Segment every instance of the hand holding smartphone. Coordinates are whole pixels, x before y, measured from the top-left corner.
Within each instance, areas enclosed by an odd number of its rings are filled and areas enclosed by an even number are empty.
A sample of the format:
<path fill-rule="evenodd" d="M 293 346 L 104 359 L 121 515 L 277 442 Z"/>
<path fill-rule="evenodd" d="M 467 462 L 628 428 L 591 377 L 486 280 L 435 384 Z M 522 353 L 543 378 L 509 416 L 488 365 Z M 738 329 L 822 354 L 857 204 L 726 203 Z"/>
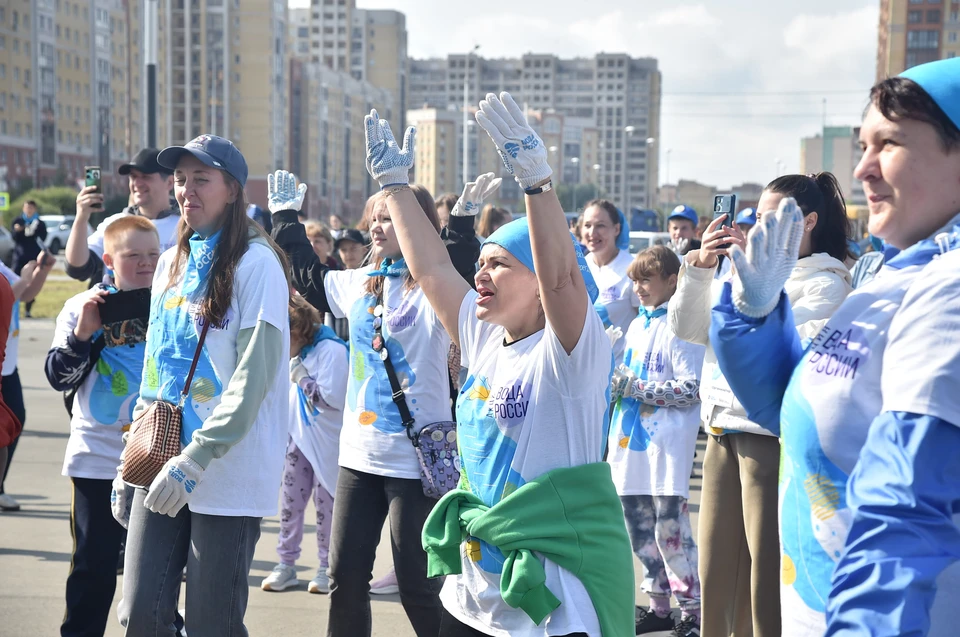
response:
<path fill-rule="evenodd" d="M 93 186 L 96 188 L 95 192 L 102 195 L 101 178 L 101 170 L 99 166 L 87 166 L 84 168 L 85 172 L 85 186 L 88 187 Z M 97 209 L 102 209 L 103 205 L 98 203 L 91 207 Z"/>

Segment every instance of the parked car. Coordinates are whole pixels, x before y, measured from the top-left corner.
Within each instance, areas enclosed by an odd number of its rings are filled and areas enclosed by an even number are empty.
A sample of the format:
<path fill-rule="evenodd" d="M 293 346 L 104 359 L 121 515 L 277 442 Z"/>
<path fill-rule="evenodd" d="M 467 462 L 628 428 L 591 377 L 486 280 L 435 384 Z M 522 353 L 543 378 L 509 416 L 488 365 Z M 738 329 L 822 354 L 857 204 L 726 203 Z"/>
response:
<path fill-rule="evenodd" d="M 666 245 L 670 243 L 670 234 L 666 232 L 632 231 L 629 233 L 630 245 L 629 250 L 631 254 L 635 254 L 645 249 L 658 245 Z"/>
<path fill-rule="evenodd" d="M 65 247 L 76 217 L 72 215 L 44 215 L 40 218 L 46 225 L 48 234 L 45 244 L 48 251 L 52 254 L 56 255 Z M 88 225 L 88 236 L 94 232 L 93 228 Z"/>
<path fill-rule="evenodd" d="M 7 228 L 0 227 L 0 260 L 9 267 L 12 265 L 12 258 L 15 245 L 14 241 L 10 232 Z"/>

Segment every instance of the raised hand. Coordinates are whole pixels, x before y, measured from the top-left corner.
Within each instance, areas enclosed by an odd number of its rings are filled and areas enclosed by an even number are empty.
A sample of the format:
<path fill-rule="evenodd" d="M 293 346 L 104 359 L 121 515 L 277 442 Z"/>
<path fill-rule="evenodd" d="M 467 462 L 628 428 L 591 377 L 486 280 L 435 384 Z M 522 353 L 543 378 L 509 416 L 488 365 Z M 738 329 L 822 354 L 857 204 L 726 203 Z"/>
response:
<path fill-rule="evenodd" d="M 293 173 L 283 170 L 278 170 L 273 174 L 268 174 L 267 178 L 268 194 L 268 209 L 273 213 L 283 210 L 294 210 L 298 211 L 301 209 L 307 188 L 306 183 L 297 184 L 297 177 Z"/>
<path fill-rule="evenodd" d="M 737 244 L 727 251 L 735 266 L 735 275 L 732 285 L 732 300 L 737 311 L 747 317 L 762 318 L 769 314 L 777 305 L 781 291 L 797 262 L 799 249 L 803 234 L 803 213 L 792 197 L 781 200 L 778 212 L 764 214 L 749 236 L 745 253 Z"/>
<path fill-rule="evenodd" d="M 485 100 L 480 102 L 480 109 L 476 115 L 477 122 L 488 134 L 497 146 L 498 152 L 507 169 L 524 189 L 528 189 L 549 178 L 553 173 L 547 161 L 547 150 L 542 141 L 527 122 L 526 118 L 509 93 L 502 92 L 499 99 L 494 93 L 488 94 Z"/>
<path fill-rule="evenodd" d="M 719 255 L 728 254 L 731 247 L 736 245 L 743 249 L 746 245 L 745 237 L 741 230 L 735 225 L 722 225 L 726 219 L 726 215 L 721 215 L 713 220 L 708 226 L 702 236 L 701 245 L 693 263 L 694 266 L 702 268 L 714 268 L 718 263 Z"/>
<path fill-rule="evenodd" d="M 416 129 L 409 126 L 405 133 L 402 148 L 397 144 L 388 121 L 380 119 L 375 108 L 365 118 L 366 166 L 369 173 L 379 184 L 381 188 L 393 185 L 405 185 L 409 183 L 409 171 L 413 167 Z"/>
<path fill-rule="evenodd" d="M 499 189 L 503 179 L 496 177 L 493 172 L 479 175 L 475 182 L 470 182 L 465 185 L 463 192 L 450 214 L 457 217 L 474 216 L 479 213 L 483 202 Z"/>

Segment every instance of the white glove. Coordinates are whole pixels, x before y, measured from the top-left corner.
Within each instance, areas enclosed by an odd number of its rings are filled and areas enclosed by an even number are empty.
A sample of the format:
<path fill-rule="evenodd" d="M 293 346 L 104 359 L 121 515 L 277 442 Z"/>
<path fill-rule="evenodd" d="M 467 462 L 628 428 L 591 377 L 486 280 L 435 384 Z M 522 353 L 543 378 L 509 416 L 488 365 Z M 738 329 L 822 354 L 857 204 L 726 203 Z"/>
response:
<path fill-rule="evenodd" d="M 611 347 L 614 347 L 617 342 L 621 339 L 623 335 L 623 331 L 620 327 L 611 325 L 610 327 L 606 328 L 605 332 L 608 337 L 610 341 Z"/>
<path fill-rule="evenodd" d="M 676 254 L 680 256 L 684 256 L 687 251 L 687 247 L 689 246 L 689 239 L 681 237 L 676 240 L 673 244 L 673 250 Z"/>
<path fill-rule="evenodd" d="M 450 214 L 457 217 L 474 216 L 479 213 L 483 202 L 499 189 L 503 179 L 496 177 L 493 172 L 479 175 L 475 182 L 470 182 L 465 185 L 463 192 Z"/>
<path fill-rule="evenodd" d="M 134 487 L 127 485 L 122 478 L 122 464 L 117 471 L 117 475 L 112 482 L 111 501 L 111 508 L 112 514 L 115 519 L 122 527 L 127 529 L 132 505 Z"/>
<path fill-rule="evenodd" d="M 615 403 L 621 398 L 625 396 L 630 397 L 638 380 L 637 376 L 630 368 L 621 363 L 615 370 L 614 374 L 611 380 L 611 403 Z"/>
<path fill-rule="evenodd" d="M 491 92 L 480 104 L 480 109 L 476 115 L 477 122 L 488 134 L 497 146 L 498 152 L 507 169 L 524 189 L 528 189 L 552 176 L 552 170 L 547 161 L 547 150 L 542 141 L 529 125 L 524 115 L 508 92 L 502 92 L 499 99 Z"/>
<path fill-rule="evenodd" d="M 148 493 L 144 501 L 144 506 L 153 512 L 175 517 L 188 502 L 201 480 L 204 469 L 188 456 L 181 454 L 169 460 L 161 470 L 150 486 Z"/>
<path fill-rule="evenodd" d="M 274 174 L 268 174 L 267 178 L 268 198 L 268 207 L 271 213 L 283 210 L 301 210 L 307 186 L 304 182 L 297 185 L 297 177 L 293 173 L 278 169 Z"/>
<path fill-rule="evenodd" d="M 760 221 L 749 235 L 746 253 L 736 245 L 730 246 L 729 253 L 735 267 L 735 276 L 732 283 L 732 300 L 736 310 L 745 316 L 753 318 L 763 318 L 775 309 L 784 286 L 796 264 L 804 229 L 803 214 L 793 198 L 783 198 L 775 214 L 763 214 Z"/>
<path fill-rule="evenodd" d="M 289 365 L 290 381 L 295 384 L 298 384 L 301 379 L 309 376 L 309 373 L 303 364 L 302 358 L 299 355 L 290 360 Z"/>
<path fill-rule="evenodd" d="M 381 188 L 391 185 L 404 185 L 409 183 L 409 172 L 413 166 L 416 129 L 409 126 L 405 132 L 402 149 L 398 146 L 388 122 L 380 119 L 375 108 L 365 118 L 366 166 L 369 173 L 379 184 Z"/>

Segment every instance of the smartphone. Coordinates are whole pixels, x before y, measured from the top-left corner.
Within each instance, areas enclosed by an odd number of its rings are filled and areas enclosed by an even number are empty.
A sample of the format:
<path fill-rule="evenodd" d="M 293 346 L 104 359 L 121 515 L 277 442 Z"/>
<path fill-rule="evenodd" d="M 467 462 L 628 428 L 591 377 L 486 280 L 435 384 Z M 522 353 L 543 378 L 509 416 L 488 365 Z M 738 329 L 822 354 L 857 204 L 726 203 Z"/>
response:
<path fill-rule="evenodd" d="M 736 212 L 736 206 L 737 198 L 735 194 L 715 195 L 713 208 L 714 212 L 714 219 L 723 215 L 727 215 L 720 227 L 732 227 Z"/>
<path fill-rule="evenodd" d="M 35 237 L 35 241 L 37 245 L 44 254 L 44 258 L 40 265 L 45 267 L 55 261 L 55 257 L 49 254 L 48 248 L 44 244 L 39 237 Z"/>
<path fill-rule="evenodd" d="M 122 291 L 105 296 L 103 303 L 99 305 L 99 311 L 107 347 L 115 347 L 123 345 L 134 345 L 145 340 L 150 311 L 151 291 L 149 287 L 134 290 Z"/>
<path fill-rule="evenodd" d="M 99 166 L 85 166 L 85 187 L 96 186 L 96 193 L 102 193 L 101 182 L 101 170 Z M 98 204 L 95 208 L 102 208 L 102 204 Z"/>

